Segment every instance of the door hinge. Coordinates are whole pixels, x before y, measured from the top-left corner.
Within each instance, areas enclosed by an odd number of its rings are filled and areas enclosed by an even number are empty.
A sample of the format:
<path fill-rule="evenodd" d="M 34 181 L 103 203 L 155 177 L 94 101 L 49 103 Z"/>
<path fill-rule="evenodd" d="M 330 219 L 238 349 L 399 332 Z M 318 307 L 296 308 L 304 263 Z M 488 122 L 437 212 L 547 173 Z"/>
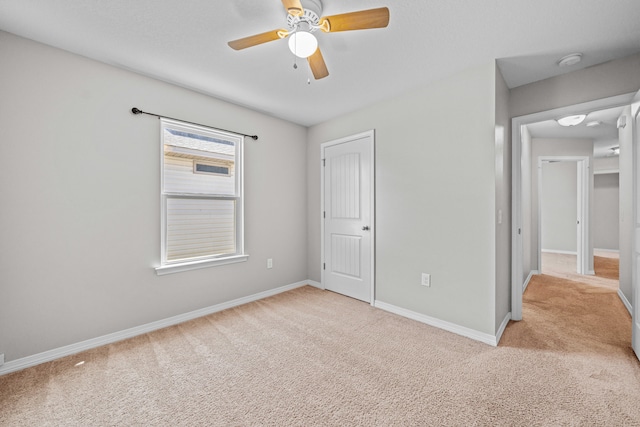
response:
<path fill-rule="evenodd" d="M 521 230 L 519 227 L 518 229 L 518 233 L 520 236 L 521 232 Z"/>
<path fill-rule="evenodd" d="M 326 270 L 326 263 L 323 263 L 323 270 Z"/>
<path fill-rule="evenodd" d="M 324 168 L 325 165 L 326 159 L 322 159 L 322 164 Z"/>
<path fill-rule="evenodd" d="M 323 211 L 323 218 L 326 218 L 326 211 Z"/>

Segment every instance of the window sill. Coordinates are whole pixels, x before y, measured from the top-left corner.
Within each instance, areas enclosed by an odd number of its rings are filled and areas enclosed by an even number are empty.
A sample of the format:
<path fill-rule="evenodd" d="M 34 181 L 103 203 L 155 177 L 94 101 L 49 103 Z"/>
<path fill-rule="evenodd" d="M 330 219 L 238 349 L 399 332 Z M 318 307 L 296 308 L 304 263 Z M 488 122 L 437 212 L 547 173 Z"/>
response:
<path fill-rule="evenodd" d="M 245 254 L 243 255 L 237 255 L 221 258 L 212 259 L 189 262 L 172 264 L 156 267 L 155 267 L 156 275 L 163 275 L 198 269 L 236 263 L 246 262 L 250 256 Z"/>

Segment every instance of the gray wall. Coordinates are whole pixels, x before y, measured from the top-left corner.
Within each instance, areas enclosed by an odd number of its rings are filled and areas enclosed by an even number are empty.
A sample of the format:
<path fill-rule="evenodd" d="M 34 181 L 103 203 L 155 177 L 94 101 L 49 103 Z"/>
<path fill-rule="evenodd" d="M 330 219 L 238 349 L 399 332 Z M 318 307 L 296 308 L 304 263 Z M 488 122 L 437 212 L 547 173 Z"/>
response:
<path fill-rule="evenodd" d="M 307 279 L 306 202 L 306 129 L 231 104 L 5 33 L 0 31 L 0 95 L 0 193 L 4 197 L 0 214 L 0 351 L 9 361 Z M 160 263 L 160 137 L 158 120 L 148 116 L 135 116 L 129 111 L 133 107 L 215 126 L 259 134 L 260 141 L 248 140 L 245 147 L 246 243 L 249 262 L 157 277 L 153 268 Z M 274 269 L 266 270 L 266 258 L 274 258 Z"/>
<path fill-rule="evenodd" d="M 540 220 L 541 232 L 541 247 L 543 251 L 577 253 L 577 202 L 578 198 L 577 187 L 577 162 L 563 162 L 543 163 L 541 171 L 542 186 L 540 194 L 541 204 L 540 208 L 541 216 Z"/>
<path fill-rule="evenodd" d="M 604 157 L 594 158 L 594 174 L 601 172 L 619 172 L 619 156 L 612 156 L 610 157 Z"/>
<path fill-rule="evenodd" d="M 631 304 L 633 304 L 632 293 L 632 263 L 634 258 L 633 251 L 634 220 L 633 215 L 633 202 L 632 198 L 633 190 L 633 120 L 631 120 L 631 107 L 626 107 L 622 114 L 627 116 L 627 124 L 625 128 L 619 129 L 620 152 L 619 165 L 620 210 L 619 214 L 620 218 L 619 243 L 620 257 L 619 265 L 620 271 L 620 290 Z"/>
<path fill-rule="evenodd" d="M 619 173 L 594 174 L 594 203 L 595 207 L 594 216 L 594 248 L 598 249 L 619 250 L 619 237 L 620 229 L 619 225 L 620 221 L 619 214 L 620 210 L 619 183 Z"/>
<path fill-rule="evenodd" d="M 640 88 L 640 53 L 634 55 L 540 81 L 518 87 L 511 90 L 510 105 L 511 118 L 599 99 L 635 92 Z"/>
<path fill-rule="evenodd" d="M 435 83 L 310 128 L 308 132 L 308 170 L 309 278 L 320 280 L 320 163 L 320 147 L 322 143 L 375 128 L 376 152 L 376 279 L 375 296 L 377 300 L 489 334 L 495 334 L 496 302 L 496 165 L 495 150 L 496 74 L 495 64 L 491 62 L 465 71 Z M 432 286 L 428 288 L 420 286 L 420 272 L 432 273 Z"/>
<path fill-rule="evenodd" d="M 540 271 L 537 257 L 538 249 L 538 227 L 540 226 L 538 214 L 538 158 L 545 156 L 573 156 L 588 157 L 590 166 L 593 162 L 593 141 L 589 139 L 562 139 L 540 138 L 532 138 L 531 173 L 531 240 L 532 262 L 532 269 Z M 589 263 L 588 270 L 593 270 L 593 237 L 589 242 Z M 593 174 L 590 168 L 589 191 L 590 195 L 593 195 Z M 589 210 L 589 217 L 593 219 L 593 197 L 590 197 Z M 593 221 L 590 221 L 590 235 L 593 236 Z"/>

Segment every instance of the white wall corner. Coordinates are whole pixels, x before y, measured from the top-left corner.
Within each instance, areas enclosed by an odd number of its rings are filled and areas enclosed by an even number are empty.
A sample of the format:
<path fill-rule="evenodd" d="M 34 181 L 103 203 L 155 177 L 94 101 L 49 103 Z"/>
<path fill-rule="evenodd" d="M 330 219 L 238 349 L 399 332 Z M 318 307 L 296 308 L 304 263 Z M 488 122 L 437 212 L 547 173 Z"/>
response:
<path fill-rule="evenodd" d="M 633 316 L 632 311 L 632 305 L 621 290 L 622 289 L 618 289 L 618 293 L 617 291 L 619 297 L 631 316 Z"/>
<path fill-rule="evenodd" d="M 142 325 L 83 341 L 7 362 L 0 366 L 0 376 L 21 370 L 88 350 L 120 341 L 191 320 L 272 296 L 307 285 L 316 286 L 311 281 L 305 280 L 229 301 L 200 309 Z"/>
<path fill-rule="evenodd" d="M 485 333 L 449 322 L 419 313 L 376 300 L 374 304 L 375 307 L 422 323 L 478 341 L 488 344 L 492 346 L 497 346 L 498 341 L 497 336 Z M 507 315 L 511 318 L 511 312 Z"/>
<path fill-rule="evenodd" d="M 322 283 L 316 281 L 310 280 L 308 280 L 306 281 L 308 285 L 315 287 L 319 289 L 324 290 L 326 289 Z"/>

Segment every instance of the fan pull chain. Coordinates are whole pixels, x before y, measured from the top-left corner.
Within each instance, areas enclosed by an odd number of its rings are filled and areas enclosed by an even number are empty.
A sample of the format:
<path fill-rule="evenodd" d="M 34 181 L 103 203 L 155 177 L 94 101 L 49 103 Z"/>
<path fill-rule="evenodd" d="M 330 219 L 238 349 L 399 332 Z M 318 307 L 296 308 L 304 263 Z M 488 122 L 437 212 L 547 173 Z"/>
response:
<path fill-rule="evenodd" d="M 297 54 L 296 56 L 294 52 L 294 63 L 293 68 L 297 70 L 298 66 L 297 65 Z M 297 36 L 294 40 L 294 51 L 298 52 L 297 51 Z M 296 29 L 297 31 L 297 26 Z M 295 34 L 295 31 L 294 32 Z"/>

